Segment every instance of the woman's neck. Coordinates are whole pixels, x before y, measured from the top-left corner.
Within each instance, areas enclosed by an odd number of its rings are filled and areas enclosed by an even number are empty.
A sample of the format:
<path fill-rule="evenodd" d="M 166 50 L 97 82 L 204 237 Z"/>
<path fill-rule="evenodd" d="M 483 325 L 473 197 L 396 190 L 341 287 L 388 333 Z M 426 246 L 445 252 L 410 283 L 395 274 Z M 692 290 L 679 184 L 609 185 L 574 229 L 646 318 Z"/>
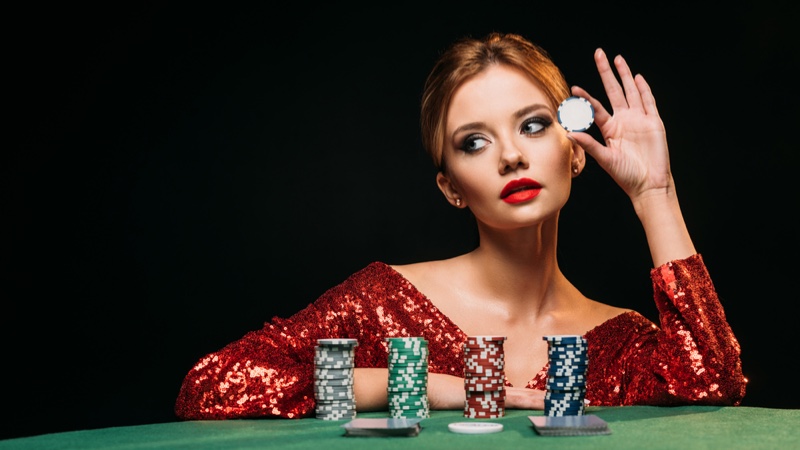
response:
<path fill-rule="evenodd" d="M 470 272 L 475 280 L 475 285 L 483 290 L 496 293 L 497 297 L 509 302 L 530 305 L 531 301 L 541 303 L 558 294 L 559 290 L 569 285 L 559 268 L 556 253 L 556 233 L 547 226 L 540 226 L 535 228 L 506 231 L 479 229 L 480 243 L 476 249 L 464 256 Z"/>

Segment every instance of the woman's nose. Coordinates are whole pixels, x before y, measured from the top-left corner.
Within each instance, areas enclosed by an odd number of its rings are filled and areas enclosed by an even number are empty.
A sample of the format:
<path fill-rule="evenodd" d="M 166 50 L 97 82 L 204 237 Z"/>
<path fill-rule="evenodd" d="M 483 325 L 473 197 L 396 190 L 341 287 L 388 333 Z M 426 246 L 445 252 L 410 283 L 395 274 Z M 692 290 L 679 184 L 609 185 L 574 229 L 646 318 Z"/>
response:
<path fill-rule="evenodd" d="M 521 168 L 527 168 L 529 163 L 523 152 L 517 147 L 513 145 L 506 145 L 501 153 L 500 162 L 499 160 L 500 166 L 499 168 L 501 173 L 505 173 Z"/>

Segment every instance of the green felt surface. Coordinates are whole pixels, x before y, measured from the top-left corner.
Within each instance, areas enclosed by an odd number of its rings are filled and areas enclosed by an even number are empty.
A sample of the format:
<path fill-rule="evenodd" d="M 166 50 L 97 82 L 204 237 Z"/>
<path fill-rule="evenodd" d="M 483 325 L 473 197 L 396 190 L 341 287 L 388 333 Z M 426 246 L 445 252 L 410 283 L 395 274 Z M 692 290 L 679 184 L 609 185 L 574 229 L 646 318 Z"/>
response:
<path fill-rule="evenodd" d="M 542 415 L 542 411 L 508 410 L 504 418 L 481 421 L 501 422 L 504 426 L 503 432 L 483 435 L 464 435 L 450 432 L 447 427 L 450 422 L 477 420 L 464 418 L 460 411 L 431 411 L 431 417 L 422 421 L 422 430 L 417 437 L 346 437 L 341 426 L 347 421 L 326 421 L 315 419 L 276 419 L 180 422 L 55 433 L 0 441 L 0 449 L 309 449 L 333 450 L 436 449 L 480 450 L 505 448 L 594 449 L 800 449 L 800 410 L 747 407 L 601 407 L 587 408 L 586 414 L 595 414 L 609 424 L 612 434 L 596 436 L 548 437 L 537 435 L 527 416 Z M 386 412 L 361 413 L 358 417 L 387 417 Z"/>

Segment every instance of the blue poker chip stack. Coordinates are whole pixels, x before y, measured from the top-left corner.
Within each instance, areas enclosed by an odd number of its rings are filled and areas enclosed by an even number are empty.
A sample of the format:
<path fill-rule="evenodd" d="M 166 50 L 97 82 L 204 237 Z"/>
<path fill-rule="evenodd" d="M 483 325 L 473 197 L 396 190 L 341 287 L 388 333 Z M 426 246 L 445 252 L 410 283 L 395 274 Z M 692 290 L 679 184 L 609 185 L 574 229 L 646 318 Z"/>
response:
<path fill-rule="evenodd" d="M 586 370 L 588 366 L 588 346 L 587 341 L 583 336 L 575 335 L 552 335 L 543 337 L 548 343 L 548 352 L 549 364 L 544 405 L 544 416 L 570 416 L 583 415 L 585 406 L 586 378 Z"/>
<path fill-rule="evenodd" d="M 314 391 L 316 402 L 316 418 L 324 420 L 340 420 L 356 418 L 356 405 L 353 387 L 354 383 L 354 370 L 355 348 L 358 344 L 356 339 L 319 339 L 315 348 L 314 365 Z"/>
<path fill-rule="evenodd" d="M 429 418 L 429 406 L 427 394 L 428 370 L 428 343 L 423 337 L 397 337 L 395 338 L 386 338 L 388 345 L 388 384 L 387 389 L 389 412 L 391 418 Z"/>

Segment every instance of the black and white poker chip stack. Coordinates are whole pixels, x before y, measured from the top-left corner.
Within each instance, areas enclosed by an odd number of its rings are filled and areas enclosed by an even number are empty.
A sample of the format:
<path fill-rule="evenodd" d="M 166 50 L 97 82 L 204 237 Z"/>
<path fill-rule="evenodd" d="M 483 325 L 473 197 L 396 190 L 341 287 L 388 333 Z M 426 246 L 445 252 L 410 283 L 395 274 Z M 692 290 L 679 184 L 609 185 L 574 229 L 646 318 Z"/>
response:
<path fill-rule="evenodd" d="M 504 349 L 503 345 L 507 337 L 497 336 L 470 336 L 463 345 L 465 366 L 464 371 L 466 397 L 464 411 L 464 417 L 475 418 L 497 418 L 505 416 L 505 394 Z"/>
<path fill-rule="evenodd" d="M 356 339 L 319 339 L 315 348 L 314 391 L 316 402 L 316 418 L 324 420 L 338 420 L 351 419 L 356 416 L 356 407 L 353 387 L 354 381 L 354 370 L 355 348 L 358 344 Z"/>
<path fill-rule="evenodd" d="M 388 345 L 388 384 L 387 389 L 389 412 L 391 418 L 429 418 L 429 406 L 427 394 L 428 370 L 428 343 L 423 337 L 397 337 L 395 338 L 386 338 Z"/>
<path fill-rule="evenodd" d="M 543 337 L 548 343 L 548 352 L 549 364 L 544 405 L 544 416 L 570 416 L 583 415 L 585 406 L 586 380 L 586 370 L 588 366 L 588 347 L 587 340 L 579 335 L 552 335 Z"/>

